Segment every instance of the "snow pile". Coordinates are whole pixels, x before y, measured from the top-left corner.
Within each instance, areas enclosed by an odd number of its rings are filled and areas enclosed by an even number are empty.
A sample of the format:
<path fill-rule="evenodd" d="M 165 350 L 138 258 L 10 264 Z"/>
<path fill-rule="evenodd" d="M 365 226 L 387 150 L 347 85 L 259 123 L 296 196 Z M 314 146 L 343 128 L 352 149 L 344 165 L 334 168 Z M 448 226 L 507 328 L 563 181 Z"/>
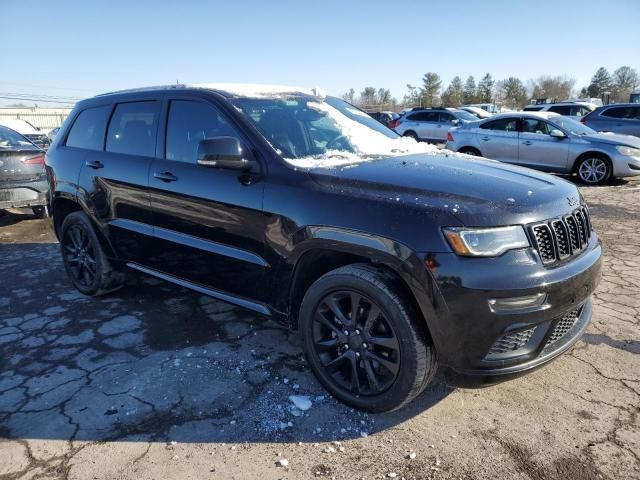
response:
<path fill-rule="evenodd" d="M 266 98 L 280 95 L 295 94 L 300 94 L 320 97 L 323 98 L 327 95 L 321 89 L 278 85 L 251 84 L 233 83 L 204 83 L 189 85 L 191 87 L 224 91 L 234 96 L 256 98 Z"/>
<path fill-rule="evenodd" d="M 312 406 L 312 402 L 308 396 L 296 395 L 290 395 L 289 399 L 295 406 L 298 410 L 303 411 L 309 410 Z"/>
<path fill-rule="evenodd" d="M 325 103 L 313 102 L 308 102 L 306 106 L 324 114 L 334 122 L 352 146 L 355 152 L 349 152 L 341 150 L 327 150 L 323 155 L 297 158 L 284 158 L 288 163 L 300 168 L 329 168 L 359 162 L 367 161 L 371 159 L 365 157 L 394 156 L 418 153 L 425 153 L 436 154 L 440 152 L 434 145 L 416 142 L 414 139 L 406 137 L 391 138 L 360 123 L 351 119 L 335 108 Z"/>

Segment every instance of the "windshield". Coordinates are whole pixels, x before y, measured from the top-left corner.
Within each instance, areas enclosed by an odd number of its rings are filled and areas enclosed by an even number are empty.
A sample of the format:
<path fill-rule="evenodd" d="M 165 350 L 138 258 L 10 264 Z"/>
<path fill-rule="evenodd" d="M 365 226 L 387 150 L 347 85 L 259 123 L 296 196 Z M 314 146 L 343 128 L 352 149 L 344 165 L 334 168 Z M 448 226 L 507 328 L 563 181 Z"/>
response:
<path fill-rule="evenodd" d="M 334 166 L 388 156 L 425 152 L 438 152 L 434 146 L 417 142 L 410 138 L 400 136 L 365 113 L 343 100 L 333 97 L 322 98 L 305 95 L 285 95 L 265 97 L 235 97 L 230 100 L 251 121 L 260 132 L 288 162 L 298 167 Z"/>
<path fill-rule="evenodd" d="M 30 147 L 36 148 L 32 143 L 27 140 L 21 135 L 6 127 L 0 126 L 0 148 L 9 149 L 21 148 Z"/>
<path fill-rule="evenodd" d="M 564 130 L 572 133 L 578 135 L 587 135 L 596 133 L 596 131 L 586 126 L 575 120 L 565 116 L 554 116 L 551 121 L 557 126 Z"/>
<path fill-rule="evenodd" d="M 454 113 L 457 118 L 461 120 L 470 121 L 477 121 L 478 117 L 466 111 L 462 110 L 456 110 Z"/>

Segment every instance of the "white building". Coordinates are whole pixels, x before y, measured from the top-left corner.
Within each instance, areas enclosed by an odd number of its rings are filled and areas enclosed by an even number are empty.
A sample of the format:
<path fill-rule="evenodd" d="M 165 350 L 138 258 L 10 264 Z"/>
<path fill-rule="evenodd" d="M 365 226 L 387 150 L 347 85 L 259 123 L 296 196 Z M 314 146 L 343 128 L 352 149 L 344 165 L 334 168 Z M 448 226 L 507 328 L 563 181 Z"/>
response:
<path fill-rule="evenodd" d="M 26 121 L 35 127 L 47 132 L 53 128 L 61 126 L 64 120 L 73 108 L 71 107 L 0 107 L 0 119 L 21 119 Z"/>

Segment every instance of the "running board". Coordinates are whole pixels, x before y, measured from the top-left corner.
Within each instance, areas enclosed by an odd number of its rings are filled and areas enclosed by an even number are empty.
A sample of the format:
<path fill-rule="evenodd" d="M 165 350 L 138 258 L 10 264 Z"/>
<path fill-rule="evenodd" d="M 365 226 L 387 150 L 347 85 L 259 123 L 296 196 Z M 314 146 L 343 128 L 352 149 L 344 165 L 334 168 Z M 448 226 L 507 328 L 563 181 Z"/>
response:
<path fill-rule="evenodd" d="M 150 268 L 129 262 L 126 265 L 130 268 L 137 270 L 144 273 L 175 284 L 232 304 L 248 309 L 266 316 L 271 316 L 271 312 L 268 308 L 261 304 L 205 287 L 198 284 L 169 275 Z"/>

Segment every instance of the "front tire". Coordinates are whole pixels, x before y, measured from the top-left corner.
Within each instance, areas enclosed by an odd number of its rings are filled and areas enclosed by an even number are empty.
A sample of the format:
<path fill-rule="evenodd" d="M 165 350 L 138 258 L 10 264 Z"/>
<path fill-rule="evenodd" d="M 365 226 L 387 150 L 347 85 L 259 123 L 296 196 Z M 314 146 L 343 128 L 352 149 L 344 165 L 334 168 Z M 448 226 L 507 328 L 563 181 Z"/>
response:
<path fill-rule="evenodd" d="M 608 181 L 612 174 L 612 169 L 611 164 L 606 157 L 594 154 L 583 157 L 576 166 L 576 172 L 581 182 L 590 185 L 600 185 Z"/>
<path fill-rule="evenodd" d="M 330 393 L 346 404 L 370 412 L 383 412 L 400 408 L 421 393 L 431 381 L 436 371 L 435 351 L 427 336 L 423 322 L 398 284 L 399 280 L 384 271 L 365 264 L 356 264 L 339 268 L 324 275 L 309 288 L 302 302 L 299 319 L 308 361 L 317 378 Z"/>
<path fill-rule="evenodd" d="M 75 288 L 85 295 L 98 296 L 111 292 L 121 287 L 125 276 L 115 268 L 107 257 L 89 219 L 84 212 L 78 211 L 69 214 L 63 221 L 60 231 L 60 242 L 64 266 Z"/>

